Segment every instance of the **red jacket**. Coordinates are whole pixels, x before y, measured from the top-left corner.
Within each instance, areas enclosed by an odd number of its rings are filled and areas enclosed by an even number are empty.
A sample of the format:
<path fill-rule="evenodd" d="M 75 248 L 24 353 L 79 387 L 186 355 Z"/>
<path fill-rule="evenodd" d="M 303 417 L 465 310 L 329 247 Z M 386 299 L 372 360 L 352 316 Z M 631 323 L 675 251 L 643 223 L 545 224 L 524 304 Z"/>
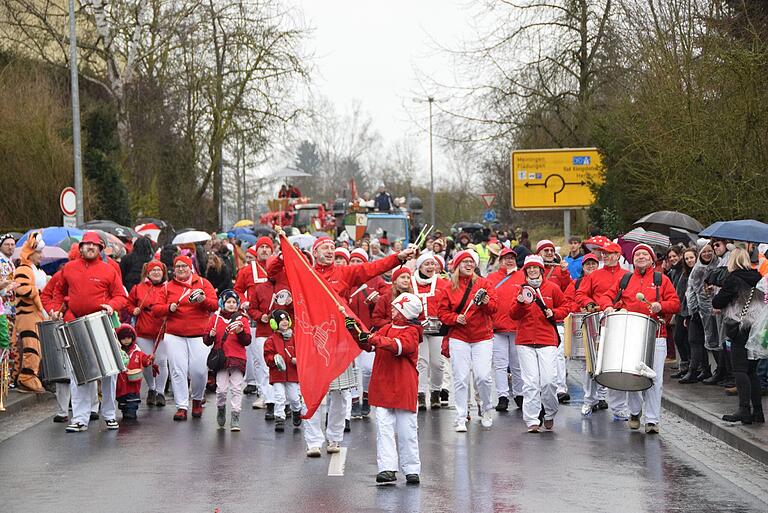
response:
<path fill-rule="evenodd" d="M 541 308 L 536 303 L 526 304 L 515 301 L 509 313 L 511 318 L 518 321 L 518 329 L 515 341 L 517 345 L 536 345 L 559 346 L 559 339 L 556 329 L 545 316 Z M 545 280 L 538 289 L 546 307 L 550 308 L 554 314 L 554 320 L 559 323 L 569 314 L 568 304 L 563 293 L 555 283 Z"/>
<path fill-rule="evenodd" d="M 210 315 L 203 340 L 204 344 L 211 346 L 219 346 L 223 348 L 227 363 L 227 368 L 231 367 L 244 369 L 244 365 L 247 360 L 246 351 L 245 347 L 251 343 L 251 339 L 247 316 L 243 315 L 238 311 L 233 313 L 223 312 Z M 242 321 L 243 329 L 240 333 L 228 332 L 227 329 L 234 320 Z M 215 329 L 215 336 L 211 337 L 210 332 Z"/>
<path fill-rule="evenodd" d="M 508 276 L 506 270 L 502 269 L 487 276 L 487 280 L 495 289 L 497 296 L 498 309 L 493 318 L 493 328 L 495 332 L 504 333 L 515 332 L 517 329 L 517 322 L 512 319 L 509 314 L 510 309 L 516 301 L 517 296 L 519 292 L 519 286 L 525 282 L 525 276 L 521 270 L 516 270 L 512 274 L 501 286 L 497 287 L 498 284 Z"/>
<path fill-rule="evenodd" d="M 142 369 L 152 365 L 149 355 L 143 353 L 135 342 L 126 350 L 124 349 L 128 356 L 129 360 L 126 366 L 126 371 L 120 372 L 117 379 L 116 392 L 116 397 L 119 398 L 130 393 L 139 394 L 141 389 L 142 380 L 129 381 L 127 370 Z"/>
<path fill-rule="evenodd" d="M 45 310 L 49 313 L 54 310 L 54 293 L 62 275 L 61 269 L 54 274 L 40 293 L 40 298 Z"/>
<path fill-rule="evenodd" d="M 53 294 L 52 307 L 59 311 L 64 303 L 68 306 L 64 318 L 66 322 L 101 310 L 101 304 L 109 304 L 116 312 L 125 307 L 127 303 L 127 294 L 122 282 L 120 274 L 114 267 L 98 258 L 93 260 L 86 260 L 81 258 L 67 263 L 61 270 L 62 275 Z"/>
<path fill-rule="evenodd" d="M 563 293 L 572 280 L 568 268 L 564 269 L 558 264 L 553 265 L 547 265 L 544 274 L 545 280 L 555 283 L 560 288 Z"/>
<path fill-rule="evenodd" d="M 467 286 L 470 277 L 461 277 L 457 288 L 453 289 L 452 285 L 443 290 L 438 301 L 438 316 L 442 323 L 450 327 L 448 337 L 471 343 L 493 339 L 493 318 L 497 310 L 497 295 L 493 287 L 486 279 L 477 277 L 471 288 L 468 298 L 461 312 L 456 312 Z M 489 302 L 478 307 L 472 303 L 474 296 L 481 287 L 487 291 L 489 298 Z M 470 304 L 471 306 L 467 314 L 467 324 L 463 325 L 457 324 L 456 320 L 459 314 L 464 312 Z"/>
<path fill-rule="evenodd" d="M 246 301 L 246 293 L 250 286 L 267 282 L 266 269 L 264 269 L 266 262 L 259 262 L 257 263 L 254 261 L 249 264 L 247 264 L 240 268 L 237 274 L 233 288 L 240 296 L 242 301 Z M 254 281 L 254 268 L 256 272 L 257 277 Z M 260 265 L 262 269 L 258 269 Z"/>
<path fill-rule="evenodd" d="M 380 276 L 376 276 L 365 283 L 353 291 L 354 296 L 348 299 L 349 306 L 354 313 L 363 324 L 363 325 L 369 329 L 373 327 L 373 315 L 375 307 L 382 302 L 383 296 L 385 292 L 390 286 Z M 374 302 L 367 301 L 368 296 L 374 292 L 379 292 L 379 298 Z"/>
<path fill-rule="evenodd" d="M 450 281 L 435 274 L 432 280 L 425 284 L 418 283 L 422 281 L 418 276 L 418 269 L 413 276 L 411 282 L 414 292 L 421 300 L 424 308 L 422 314 L 423 318 L 438 317 L 438 311 L 439 297 L 443 290 L 450 287 L 451 283 Z"/>
<path fill-rule="evenodd" d="M 269 369 L 269 376 L 270 384 L 275 383 L 286 383 L 284 382 L 298 383 L 299 381 L 297 366 L 293 363 L 292 358 L 296 357 L 295 339 L 285 340 L 283 336 L 278 332 L 273 332 L 266 340 L 264 346 L 264 357 Z M 277 354 L 281 355 L 286 365 L 286 371 L 279 371 L 275 364 L 274 359 Z"/>
<path fill-rule="evenodd" d="M 168 282 L 161 300 L 152 306 L 153 314 L 161 319 L 167 316 L 166 333 L 182 337 L 200 337 L 208 333 L 209 313 L 218 309 L 217 295 L 209 281 L 196 274 L 192 274 L 190 285 L 174 279 Z M 205 293 L 205 300 L 198 303 L 189 303 L 189 294 L 196 289 L 202 289 Z M 179 303 L 176 312 L 169 312 L 171 303 Z"/>
<path fill-rule="evenodd" d="M 379 329 L 392 322 L 392 284 L 385 284 L 387 285 L 381 293 L 381 295 L 373 310 L 371 318 L 372 325 L 368 327 L 371 329 Z"/>
<path fill-rule="evenodd" d="M 582 308 L 591 303 L 598 304 L 598 299 L 610 289 L 627 271 L 617 265 L 612 267 L 604 267 L 596 270 L 589 275 L 583 278 L 578 289 L 575 293 L 575 300 L 578 307 Z"/>
<path fill-rule="evenodd" d="M 244 296 L 249 303 L 247 312 L 251 320 L 255 321 L 256 325 L 255 337 L 269 337 L 272 332 L 268 319 L 266 323 L 262 321 L 262 317 L 265 313 L 268 317 L 273 309 L 282 308 L 273 304 L 274 284 L 270 281 L 255 283 L 249 283 Z"/>
<path fill-rule="evenodd" d="M 629 311 L 648 315 L 659 322 L 659 314 L 650 314 L 649 305 L 640 301 L 636 297 L 638 293 L 642 292 L 647 302 L 652 303 L 658 301 L 661 306 L 660 316 L 670 315 L 679 313 L 681 306 L 680 300 L 672 283 L 666 275 L 661 274 L 662 280 L 657 294 L 657 289 L 653 283 L 654 272 L 650 269 L 643 275 L 636 268 L 618 301 L 614 304 L 614 300 L 618 292 L 622 274 L 609 291 L 598 298 L 598 303 L 602 309 L 612 306 L 618 309 L 623 308 Z M 666 338 L 666 324 L 661 321 L 658 338 Z"/>
<path fill-rule="evenodd" d="M 132 316 L 135 308 L 142 309 L 136 319 L 135 329 L 138 337 L 149 339 L 156 339 L 162 327 L 163 320 L 152 313 L 152 307 L 157 304 L 163 305 L 166 285 L 166 282 L 156 285 L 152 284 L 148 279 L 146 279 L 132 288 L 128 296 L 128 310 Z"/>
<path fill-rule="evenodd" d="M 419 343 L 421 339 L 421 328 L 414 325 L 401 326 L 389 324 L 369 337 L 369 344 L 363 349 L 370 352 L 375 349 L 375 357 L 369 386 L 368 395 L 370 405 L 384 408 L 399 409 L 417 412 L 418 379 L 417 364 Z"/>

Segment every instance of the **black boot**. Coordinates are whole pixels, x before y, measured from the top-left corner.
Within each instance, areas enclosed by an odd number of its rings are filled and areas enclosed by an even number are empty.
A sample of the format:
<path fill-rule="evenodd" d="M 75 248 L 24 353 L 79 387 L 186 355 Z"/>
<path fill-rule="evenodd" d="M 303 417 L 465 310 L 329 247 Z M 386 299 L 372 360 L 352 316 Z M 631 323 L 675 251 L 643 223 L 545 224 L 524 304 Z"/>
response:
<path fill-rule="evenodd" d="M 722 420 L 729 422 L 740 422 L 743 424 L 752 424 L 752 416 L 748 408 L 744 407 L 740 407 L 734 414 L 723 415 Z"/>
<path fill-rule="evenodd" d="M 418 410 L 420 411 L 424 411 L 427 409 L 426 402 L 426 394 L 422 392 L 418 392 Z"/>
<path fill-rule="evenodd" d="M 758 407 L 754 407 L 752 411 L 752 422 L 755 423 L 765 423 L 765 419 L 763 411 L 762 405 Z"/>
<path fill-rule="evenodd" d="M 699 382 L 699 373 L 697 369 L 690 369 L 682 378 L 677 381 L 681 384 L 690 384 Z"/>
<path fill-rule="evenodd" d="M 689 362 L 683 361 L 680 365 L 679 370 L 670 376 L 671 379 L 680 379 L 684 377 L 688 374 L 689 366 Z"/>
<path fill-rule="evenodd" d="M 274 407 L 274 403 L 266 403 L 266 407 L 265 420 L 270 421 L 275 420 Z"/>

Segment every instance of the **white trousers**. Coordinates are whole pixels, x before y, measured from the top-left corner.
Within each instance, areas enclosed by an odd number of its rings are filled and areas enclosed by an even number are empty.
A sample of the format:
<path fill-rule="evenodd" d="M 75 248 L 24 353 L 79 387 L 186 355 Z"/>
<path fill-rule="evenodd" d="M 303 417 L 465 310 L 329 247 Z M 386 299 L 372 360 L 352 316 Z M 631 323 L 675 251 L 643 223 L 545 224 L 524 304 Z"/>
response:
<path fill-rule="evenodd" d="M 496 390 L 499 397 L 505 397 L 510 398 L 509 374 L 511 373 L 512 379 L 512 397 L 521 396 L 523 386 L 516 344 L 515 345 L 516 332 L 501 332 L 494 333 L 493 344 L 493 365 Z"/>
<path fill-rule="evenodd" d="M 645 412 L 645 423 L 659 424 L 661 412 L 661 400 L 663 388 L 663 377 L 664 365 L 667 353 L 666 338 L 656 338 L 653 369 L 658 376 L 653 380 L 653 386 L 645 391 L 639 392 L 628 392 L 628 400 L 629 410 L 632 415 L 639 415 L 644 408 Z"/>
<path fill-rule="evenodd" d="M 545 412 L 545 420 L 553 419 L 558 410 L 557 387 L 556 381 L 557 377 L 557 346 L 545 346 L 536 348 L 526 345 L 518 345 L 518 353 L 523 383 L 523 419 L 528 427 L 539 425 L 539 414 L 543 404 Z"/>
<path fill-rule="evenodd" d="M 557 394 L 568 392 L 566 377 L 566 361 L 564 353 L 564 343 L 560 342 L 557 349 Z M 564 326 L 558 323 L 557 328 L 560 339 L 562 341 L 564 337 Z"/>
<path fill-rule="evenodd" d="M 359 398 L 362 392 L 367 392 L 369 387 L 375 355 L 375 352 L 362 351 L 354 360 L 354 365 L 357 382 L 357 386 L 351 390 L 352 398 Z"/>
<path fill-rule="evenodd" d="M 343 439 L 346 416 L 351 404 L 351 391 L 347 389 L 339 391 L 329 391 L 326 398 L 309 420 L 303 422 L 305 441 L 308 447 L 321 447 L 326 440 L 333 442 L 341 442 Z M 327 411 L 327 416 L 326 435 L 323 434 L 322 427 L 322 423 Z"/>
<path fill-rule="evenodd" d="M 401 469 L 404 474 L 419 474 L 421 470 L 418 441 L 417 413 L 405 410 L 377 407 L 375 412 L 377 433 L 377 461 L 378 471 L 392 471 L 396 472 Z"/>
<path fill-rule="evenodd" d="M 57 404 L 57 415 L 62 416 L 69 416 L 69 408 L 71 395 L 70 384 L 68 383 L 61 383 L 57 382 L 55 385 L 55 393 Z"/>
<path fill-rule="evenodd" d="M 494 408 L 491 402 L 493 385 L 492 362 L 492 340 L 469 343 L 457 339 L 449 338 L 450 359 L 453 372 L 454 396 L 456 411 L 456 420 L 460 422 L 466 421 L 469 389 L 470 370 L 474 374 L 475 386 L 480 398 L 480 408 L 482 412 Z"/>
<path fill-rule="evenodd" d="M 161 345 L 165 345 L 165 349 L 170 367 L 171 382 L 176 408 L 189 410 L 189 396 L 190 386 L 193 400 L 202 400 L 204 396 L 208 370 L 206 361 L 211 348 L 204 344 L 201 337 L 182 337 L 170 334 L 166 334 Z"/>
<path fill-rule="evenodd" d="M 77 385 L 74 375 L 71 375 L 70 390 L 72 406 L 72 423 L 78 422 L 87 426 L 89 423 L 91 411 L 95 411 L 98 406 L 98 395 L 97 382 L 92 382 L 81 385 Z M 116 391 L 117 375 L 101 378 L 101 403 L 100 414 L 104 420 L 114 420 L 116 417 Z"/>
<path fill-rule="evenodd" d="M 442 336 L 424 335 L 424 339 L 419 345 L 418 354 L 417 369 L 419 378 L 418 391 L 425 394 L 429 391 L 440 391 L 442 387 L 443 377 L 443 358 L 441 354 Z"/>
<path fill-rule="evenodd" d="M 155 363 L 159 368 L 159 373 L 157 377 L 153 376 L 152 366 L 144 368 L 143 372 L 144 378 L 149 390 L 153 390 L 163 395 L 169 374 L 168 365 L 168 356 L 165 347 L 164 341 L 160 341 L 155 356 Z M 148 355 L 151 354 L 155 340 L 138 337 L 136 341 L 141 351 Z"/>
<path fill-rule="evenodd" d="M 299 384 L 294 382 L 280 382 L 272 384 L 275 408 L 274 413 L 276 418 L 285 419 L 285 404 L 287 403 L 291 406 L 291 411 L 302 411 L 303 407 Z"/>
<path fill-rule="evenodd" d="M 224 369 L 217 372 L 216 377 L 217 390 L 216 391 L 216 403 L 218 408 L 226 405 L 228 396 L 230 396 L 230 403 L 231 411 L 236 412 L 241 412 L 244 384 L 244 374 L 238 369 Z"/>
<path fill-rule="evenodd" d="M 269 369 L 264 358 L 264 346 L 266 341 L 266 337 L 255 337 L 256 328 L 254 326 L 251 330 L 251 343 L 246 348 L 246 373 L 245 377 L 247 385 L 257 385 L 260 394 L 264 399 L 266 403 L 274 403 L 274 399 L 272 387 L 269 382 Z"/>

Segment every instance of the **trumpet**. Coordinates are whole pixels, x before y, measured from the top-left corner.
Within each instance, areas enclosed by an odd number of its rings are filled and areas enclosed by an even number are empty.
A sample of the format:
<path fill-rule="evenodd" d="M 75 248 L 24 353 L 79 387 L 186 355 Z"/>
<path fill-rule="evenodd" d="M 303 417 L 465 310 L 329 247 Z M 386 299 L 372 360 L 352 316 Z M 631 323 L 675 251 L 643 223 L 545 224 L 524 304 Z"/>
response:
<path fill-rule="evenodd" d="M 4 402 L 9 392 L 10 378 L 11 380 L 9 360 L 9 350 L 5 349 L 0 356 L 0 412 L 6 411 Z"/>

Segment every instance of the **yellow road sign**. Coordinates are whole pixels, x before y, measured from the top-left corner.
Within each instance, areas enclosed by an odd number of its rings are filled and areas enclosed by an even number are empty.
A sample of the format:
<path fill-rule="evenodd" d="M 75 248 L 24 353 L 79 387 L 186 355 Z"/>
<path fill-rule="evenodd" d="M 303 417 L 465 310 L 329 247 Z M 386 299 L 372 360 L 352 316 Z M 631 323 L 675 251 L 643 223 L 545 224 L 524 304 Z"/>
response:
<path fill-rule="evenodd" d="M 511 161 L 512 208 L 517 210 L 536 209 L 561 209 L 582 208 L 590 206 L 594 200 L 589 184 L 602 182 L 601 172 L 602 164 L 597 148 L 587 148 L 579 149 L 567 148 L 568 149 L 521 150 L 512 152 Z"/>

